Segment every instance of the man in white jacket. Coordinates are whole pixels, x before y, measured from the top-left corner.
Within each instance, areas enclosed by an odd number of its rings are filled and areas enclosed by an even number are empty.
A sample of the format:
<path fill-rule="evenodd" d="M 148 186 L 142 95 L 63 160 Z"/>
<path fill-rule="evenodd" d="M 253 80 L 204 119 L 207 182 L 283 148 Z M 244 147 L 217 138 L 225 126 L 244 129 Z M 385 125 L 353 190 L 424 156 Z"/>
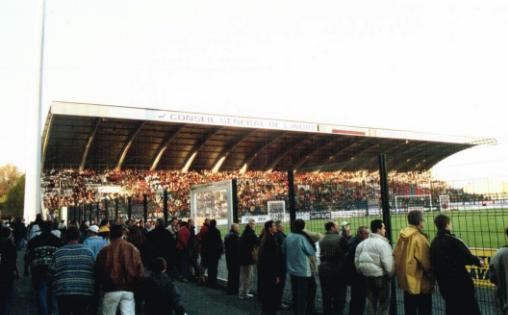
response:
<path fill-rule="evenodd" d="M 359 244 L 356 250 L 355 257 L 355 265 L 358 271 L 366 277 L 366 284 L 367 310 L 369 315 L 385 315 L 389 314 L 391 289 L 390 281 L 394 274 L 394 267 L 393 250 L 385 236 L 385 226 L 382 220 L 373 220 L 371 223 L 371 233 L 369 238 Z"/>

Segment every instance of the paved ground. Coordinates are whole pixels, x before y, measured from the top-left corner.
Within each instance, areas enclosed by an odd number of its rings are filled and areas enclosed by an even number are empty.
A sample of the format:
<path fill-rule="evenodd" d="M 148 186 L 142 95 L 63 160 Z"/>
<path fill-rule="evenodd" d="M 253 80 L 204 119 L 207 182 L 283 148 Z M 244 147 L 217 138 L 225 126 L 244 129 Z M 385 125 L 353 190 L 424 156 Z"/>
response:
<path fill-rule="evenodd" d="M 175 282 L 182 295 L 183 304 L 186 308 L 189 315 L 224 314 L 226 315 L 235 314 L 260 314 L 261 312 L 259 303 L 255 299 L 247 300 L 240 300 L 237 296 L 227 295 L 224 289 L 212 289 L 192 283 L 187 283 Z M 35 315 L 37 314 L 34 304 L 34 298 L 29 277 L 22 277 L 16 284 L 11 314 L 17 315 L 20 314 Z M 477 288 L 477 299 L 483 314 L 496 314 L 493 298 L 495 297 L 491 288 Z M 444 314 L 444 303 L 439 293 L 434 292 L 433 297 L 433 314 Z M 397 302 L 398 314 L 403 314 L 403 293 L 397 289 Z M 321 294 L 318 282 L 316 296 L 316 310 L 321 312 Z M 224 261 L 221 261 L 219 268 L 219 278 L 223 278 L 227 277 L 227 273 Z M 284 299 L 288 304 L 290 300 L 289 280 L 286 284 L 285 296 Z M 22 253 L 18 252 L 18 264 L 21 272 L 23 270 Z M 288 310 L 278 313 L 284 315 L 292 314 Z M 346 313 L 347 315 L 348 305 L 346 305 Z"/>
<path fill-rule="evenodd" d="M 241 300 L 236 296 L 228 295 L 224 289 L 212 289 L 192 283 L 185 283 L 177 282 L 176 284 L 182 296 L 183 303 L 189 315 L 214 314 L 261 314 L 259 303 L 254 299 L 246 300 Z M 36 315 L 37 313 L 35 306 L 33 293 L 31 285 L 30 277 L 21 277 L 21 279 L 17 280 L 15 286 L 15 291 L 12 304 L 11 314 L 16 315 Z M 22 252 L 18 252 L 18 265 L 21 272 L 23 269 L 23 256 Z M 287 310 L 279 313 L 284 315 L 291 314 Z"/>

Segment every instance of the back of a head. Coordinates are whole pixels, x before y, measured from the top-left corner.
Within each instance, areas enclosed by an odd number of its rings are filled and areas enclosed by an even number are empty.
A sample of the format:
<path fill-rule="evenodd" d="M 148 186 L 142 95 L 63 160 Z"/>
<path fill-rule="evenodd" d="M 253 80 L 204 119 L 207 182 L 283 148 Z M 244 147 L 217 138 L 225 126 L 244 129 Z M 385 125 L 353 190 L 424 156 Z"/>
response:
<path fill-rule="evenodd" d="M 75 241 L 79 240 L 80 237 L 80 233 L 79 229 L 75 226 L 71 226 L 66 230 L 65 234 L 68 241 Z"/>
<path fill-rule="evenodd" d="M 376 219 L 371 221 L 370 228 L 372 233 L 376 233 L 381 229 L 383 225 L 383 221 L 379 219 Z"/>
<path fill-rule="evenodd" d="M 152 261 L 151 266 L 151 270 L 154 272 L 163 272 L 167 267 L 167 263 L 165 259 L 161 257 L 157 257 Z"/>
<path fill-rule="evenodd" d="M 51 232 L 52 224 L 50 221 L 44 221 L 40 223 L 40 228 L 43 234 L 44 233 L 49 233 Z"/>
<path fill-rule="evenodd" d="M 441 214 L 434 218 L 434 222 L 436 226 L 436 228 L 440 231 L 444 231 L 450 222 L 450 218 L 448 216 Z"/>
<path fill-rule="evenodd" d="M 423 221 L 423 214 L 421 211 L 417 210 L 411 210 L 413 211 L 409 211 L 407 217 L 408 224 L 412 225 L 417 226 Z"/>
<path fill-rule="evenodd" d="M 268 235 L 269 234 L 269 230 L 272 226 L 274 223 L 273 219 L 265 222 L 264 227 L 265 235 Z"/>
<path fill-rule="evenodd" d="M 296 219 L 294 222 L 294 231 L 297 232 L 302 232 L 305 227 L 305 221 L 301 219 Z"/>
<path fill-rule="evenodd" d="M 324 225 L 325 229 L 327 232 L 331 231 L 331 230 L 335 225 L 335 223 L 331 221 L 328 222 L 324 224 L 326 225 Z"/>
<path fill-rule="evenodd" d="M 215 228 L 217 224 L 216 220 L 214 219 L 210 221 L 210 228 Z"/>
<path fill-rule="evenodd" d="M 110 239 L 114 240 L 115 239 L 121 238 L 123 234 L 123 227 L 120 225 L 115 224 L 111 226 L 110 231 Z"/>
<path fill-rule="evenodd" d="M 0 237 L 5 238 L 9 238 L 11 234 L 11 232 L 10 228 L 1 226 L 0 231 Z"/>
<path fill-rule="evenodd" d="M 159 217 L 156 221 L 156 226 L 160 228 L 164 228 L 165 227 L 165 223 L 164 219 L 160 218 Z"/>

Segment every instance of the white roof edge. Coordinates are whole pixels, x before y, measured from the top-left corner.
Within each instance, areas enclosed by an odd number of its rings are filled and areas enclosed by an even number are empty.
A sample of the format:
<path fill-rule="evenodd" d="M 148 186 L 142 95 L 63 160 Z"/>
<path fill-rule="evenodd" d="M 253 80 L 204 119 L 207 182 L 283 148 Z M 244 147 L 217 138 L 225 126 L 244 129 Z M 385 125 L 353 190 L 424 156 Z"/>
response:
<path fill-rule="evenodd" d="M 399 139 L 410 141 L 426 141 L 475 145 L 488 144 L 493 145 L 497 144 L 497 140 L 493 138 L 480 138 L 409 131 L 389 129 L 358 127 L 343 125 L 322 124 L 307 122 L 261 118 L 187 112 L 158 109 L 141 108 L 120 106 L 58 101 L 54 101 L 50 108 L 50 114 L 57 115 L 67 115 L 87 117 L 95 117 L 140 120 L 207 125 L 213 125 L 234 127 L 292 131 L 333 134 L 366 137 Z"/>

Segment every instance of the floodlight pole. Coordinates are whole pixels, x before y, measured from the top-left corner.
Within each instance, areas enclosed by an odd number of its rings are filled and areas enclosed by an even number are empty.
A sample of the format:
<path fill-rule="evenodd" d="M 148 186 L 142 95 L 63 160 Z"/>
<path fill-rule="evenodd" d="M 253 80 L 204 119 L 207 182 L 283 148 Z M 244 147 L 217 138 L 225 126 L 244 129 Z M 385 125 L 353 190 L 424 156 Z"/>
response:
<path fill-rule="evenodd" d="M 379 154 L 378 160 L 379 162 L 380 184 L 381 191 L 382 213 L 383 221 L 385 225 L 386 232 L 386 236 L 390 244 L 393 245 L 392 234 L 392 230 L 389 200 L 387 168 L 386 163 L 386 158 L 385 154 Z M 390 315 L 397 315 L 396 298 L 396 290 L 395 281 L 393 278 L 391 281 L 391 298 Z"/>
<path fill-rule="evenodd" d="M 290 230 L 293 231 L 293 226 L 296 219 L 296 203 L 294 181 L 294 169 L 293 171 L 292 169 L 287 171 L 288 177 L 288 195 L 289 203 L 290 225 Z"/>
<path fill-rule="evenodd" d="M 42 127 L 41 123 L 42 115 L 42 96 L 43 74 L 44 47 L 45 33 L 45 9 L 46 5 L 45 0 L 37 1 L 38 6 L 37 11 L 38 11 L 37 18 L 41 20 L 36 24 L 41 26 L 37 28 L 36 38 L 39 38 L 38 43 L 36 61 L 39 73 L 37 77 L 35 94 L 37 95 L 37 101 L 33 115 L 31 125 L 35 128 L 34 132 L 29 133 L 28 149 L 27 156 L 29 161 L 26 170 L 24 204 L 24 217 L 27 222 L 34 221 L 37 214 L 42 212 L 41 186 L 40 188 L 42 155 L 42 136 L 41 131 Z"/>

